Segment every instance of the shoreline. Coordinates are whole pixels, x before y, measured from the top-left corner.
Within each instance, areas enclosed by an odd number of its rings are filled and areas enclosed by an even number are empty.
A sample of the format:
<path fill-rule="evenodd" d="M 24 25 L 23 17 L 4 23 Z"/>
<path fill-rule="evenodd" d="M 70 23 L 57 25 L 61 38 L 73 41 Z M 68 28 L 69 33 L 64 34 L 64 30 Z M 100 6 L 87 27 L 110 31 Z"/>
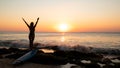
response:
<path fill-rule="evenodd" d="M 61 68 L 66 65 L 68 64 L 72 65 L 70 64 L 74 64 L 74 65 L 70 67 L 76 68 L 74 67 L 79 67 L 83 68 L 82 67 L 86 68 L 90 66 L 92 67 L 96 66 L 96 68 L 103 68 L 107 67 L 108 68 L 112 66 L 113 67 L 119 68 L 120 66 L 120 56 L 112 57 L 113 58 L 104 57 L 106 56 L 102 54 L 88 53 L 83 53 L 76 51 L 63 51 L 56 48 L 54 51 L 46 53 L 40 49 L 34 57 L 27 61 L 22 63 L 22 64 L 16 66 L 15 68 L 26 68 L 27 66 L 31 66 L 30 68 L 35 68 L 31 65 L 34 65 L 39 66 L 43 66 L 43 68 L 47 68 L 46 65 L 49 68 L 50 68 L 49 66 L 53 66 L 52 68 Z M 10 48 L 0 48 L 0 67 L 7 68 L 14 68 L 14 65 L 11 64 L 12 62 L 21 56 L 30 51 L 27 49 Z M 46 50 L 48 49 L 49 50 L 47 47 Z"/>

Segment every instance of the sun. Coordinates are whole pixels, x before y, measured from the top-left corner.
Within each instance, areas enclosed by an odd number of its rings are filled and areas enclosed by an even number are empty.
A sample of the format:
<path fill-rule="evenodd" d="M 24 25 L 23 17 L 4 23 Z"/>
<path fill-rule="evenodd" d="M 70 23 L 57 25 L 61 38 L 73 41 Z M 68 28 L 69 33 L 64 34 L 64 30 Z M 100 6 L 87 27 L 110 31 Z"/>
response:
<path fill-rule="evenodd" d="M 62 32 L 66 32 L 70 29 L 69 28 L 68 24 L 62 23 L 64 24 L 60 24 L 58 27 L 59 31 Z"/>

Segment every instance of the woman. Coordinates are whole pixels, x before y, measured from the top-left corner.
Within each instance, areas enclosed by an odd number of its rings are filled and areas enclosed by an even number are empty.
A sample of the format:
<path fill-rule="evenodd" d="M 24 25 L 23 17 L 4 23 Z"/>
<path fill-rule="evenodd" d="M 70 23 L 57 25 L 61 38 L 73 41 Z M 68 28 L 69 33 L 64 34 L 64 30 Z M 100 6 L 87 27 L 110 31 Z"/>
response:
<path fill-rule="evenodd" d="M 25 22 L 28 27 L 30 32 L 29 33 L 29 44 L 31 51 L 33 48 L 33 43 L 35 36 L 35 28 L 38 22 L 39 18 L 38 16 L 36 23 L 35 22 L 35 26 L 33 22 L 29 23 L 31 24 L 29 26 L 28 23 L 23 19 L 25 18 L 22 18 L 24 22 Z"/>

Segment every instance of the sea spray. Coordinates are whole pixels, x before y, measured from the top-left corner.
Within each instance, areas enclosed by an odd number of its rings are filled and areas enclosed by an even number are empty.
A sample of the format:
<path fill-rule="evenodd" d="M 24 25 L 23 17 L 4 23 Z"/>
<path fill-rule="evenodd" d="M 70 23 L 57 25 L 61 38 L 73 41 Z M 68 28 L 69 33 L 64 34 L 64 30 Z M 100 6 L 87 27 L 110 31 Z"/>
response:
<path fill-rule="evenodd" d="M 101 48 L 93 47 L 89 47 L 82 45 L 78 45 L 74 46 L 70 45 L 69 47 L 69 45 L 65 45 L 64 43 L 64 45 L 50 44 L 46 43 L 48 44 L 38 43 L 38 47 L 47 47 L 45 46 L 54 47 L 55 46 L 61 50 L 66 51 L 71 51 L 69 50 L 73 51 L 72 50 L 81 52 L 86 53 L 96 53 L 100 54 L 113 55 L 120 55 L 120 49 L 114 48 Z M 28 42 L 29 43 L 27 40 L 3 40 L 5 41 L 0 40 L 0 46 L 2 47 L 6 46 L 4 47 L 9 47 L 22 48 L 28 48 L 29 46 Z"/>

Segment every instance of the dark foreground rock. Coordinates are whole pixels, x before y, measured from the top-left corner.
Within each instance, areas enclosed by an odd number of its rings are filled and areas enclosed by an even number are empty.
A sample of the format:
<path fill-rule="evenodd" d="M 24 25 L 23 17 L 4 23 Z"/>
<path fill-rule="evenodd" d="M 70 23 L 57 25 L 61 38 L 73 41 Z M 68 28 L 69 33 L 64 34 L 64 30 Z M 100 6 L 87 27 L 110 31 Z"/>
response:
<path fill-rule="evenodd" d="M 120 63 L 114 63 L 110 60 L 112 59 L 106 58 L 105 59 L 104 55 L 92 53 L 83 53 L 76 51 L 64 51 L 58 50 L 56 49 L 54 53 L 44 53 L 43 51 L 39 50 L 36 55 L 27 61 L 25 62 L 30 62 L 40 64 L 45 64 L 50 65 L 48 64 L 53 65 L 64 65 L 68 63 L 75 64 L 79 66 L 77 67 L 81 66 L 85 68 L 100 68 L 102 67 L 97 63 L 105 64 L 104 65 L 102 68 L 116 68 L 120 68 Z M 0 58 L 3 58 L 2 56 L 3 55 L 6 55 L 6 56 L 4 58 L 14 59 L 16 59 L 20 57 L 30 51 L 31 50 L 25 49 L 11 48 L 7 49 L 3 48 L 1 49 L 0 50 Z M 91 62 L 89 63 L 84 63 L 80 61 L 85 60 Z M 113 59 L 119 59 L 119 55 L 118 57 L 117 57 Z M 75 68 L 74 66 L 71 68 Z M 9 54 L 7 55 L 6 54 Z"/>

